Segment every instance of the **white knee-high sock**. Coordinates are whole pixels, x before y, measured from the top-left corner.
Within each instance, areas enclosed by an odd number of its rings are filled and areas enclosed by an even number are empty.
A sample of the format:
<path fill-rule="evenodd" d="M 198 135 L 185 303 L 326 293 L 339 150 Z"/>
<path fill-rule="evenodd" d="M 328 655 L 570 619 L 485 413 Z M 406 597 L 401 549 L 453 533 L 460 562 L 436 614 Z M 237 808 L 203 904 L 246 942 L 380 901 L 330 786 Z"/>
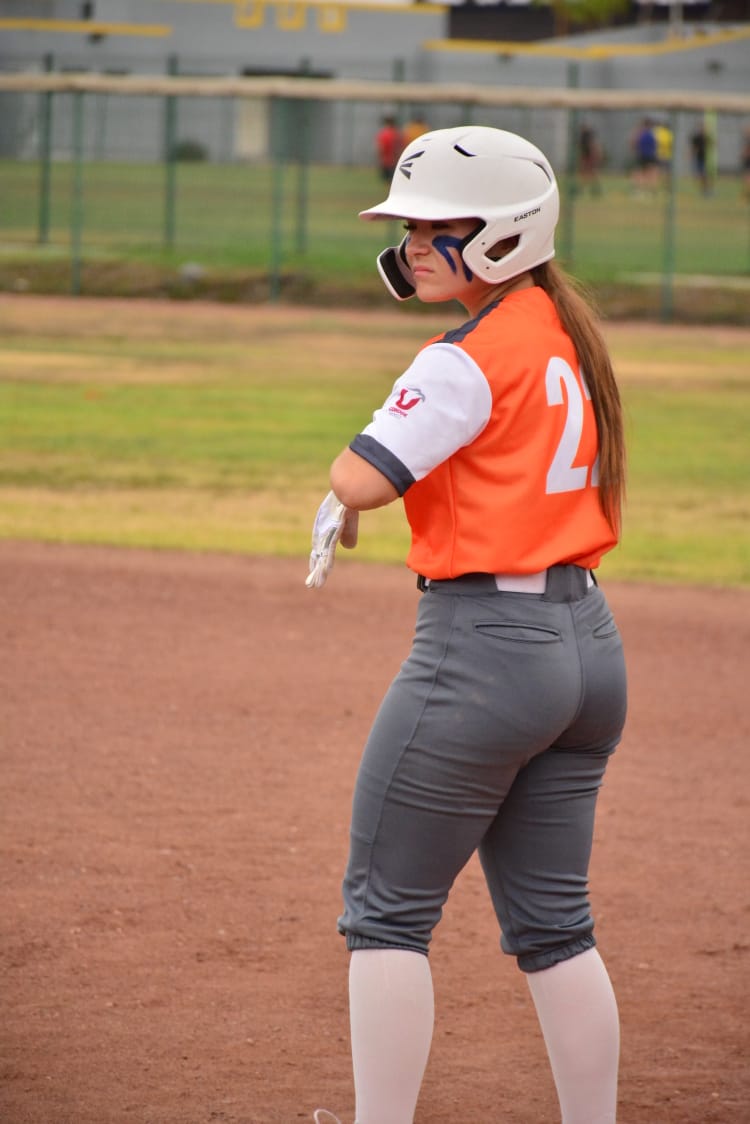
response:
<path fill-rule="evenodd" d="M 616 1117 L 617 1087 L 619 1056 L 619 1019 L 616 1001 L 607 971 L 596 949 L 592 949 L 542 971 L 527 974 L 527 978 L 547 1048 L 560 1104 L 563 1124 L 614 1124 Z"/>
<path fill-rule="evenodd" d="M 356 950 L 351 955 L 349 979 L 351 1041 L 356 1103 L 356 1124 L 412 1124 L 419 1092 L 431 1045 L 434 1017 L 434 1001 L 431 974 L 427 957 L 420 953 L 393 948 Z"/>

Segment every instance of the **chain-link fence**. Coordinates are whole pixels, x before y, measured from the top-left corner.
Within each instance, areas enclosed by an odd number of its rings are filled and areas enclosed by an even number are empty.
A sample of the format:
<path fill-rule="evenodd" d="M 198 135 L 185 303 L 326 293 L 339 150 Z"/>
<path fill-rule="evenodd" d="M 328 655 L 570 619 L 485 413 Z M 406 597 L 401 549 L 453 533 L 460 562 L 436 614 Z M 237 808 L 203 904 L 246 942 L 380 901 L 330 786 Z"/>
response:
<path fill-rule="evenodd" d="M 563 203 L 557 241 L 558 257 L 573 274 L 628 305 L 667 319 L 707 303 L 741 321 L 750 303 L 750 187 L 743 171 L 742 143 L 750 96 L 717 96 L 707 105 L 704 96 L 562 89 L 529 90 L 304 80 L 208 79 L 0 74 L 0 117 L 5 155 L 0 161 L 0 287 L 57 289 L 69 292 L 145 292 L 156 284 L 173 295 L 204 291 L 244 299 L 293 297 L 379 300 L 373 261 L 386 240 L 399 238 L 398 230 L 358 221 L 358 212 L 383 197 L 388 189 L 376 166 L 374 138 L 384 113 L 395 113 L 402 123 L 417 113 L 433 128 L 474 122 L 525 134 L 548 154 L 560 179 Z M 659 133 L 658 158 L 646 173 L 637 155 L 636 136 L 646 118 Z M 729 135 L 737 149 L 736 167 L 718 169 L 716 157 L 720 137 L 726 153 Z M 698 135 L 706 145 L 701 168 L 696 161 Z"/>

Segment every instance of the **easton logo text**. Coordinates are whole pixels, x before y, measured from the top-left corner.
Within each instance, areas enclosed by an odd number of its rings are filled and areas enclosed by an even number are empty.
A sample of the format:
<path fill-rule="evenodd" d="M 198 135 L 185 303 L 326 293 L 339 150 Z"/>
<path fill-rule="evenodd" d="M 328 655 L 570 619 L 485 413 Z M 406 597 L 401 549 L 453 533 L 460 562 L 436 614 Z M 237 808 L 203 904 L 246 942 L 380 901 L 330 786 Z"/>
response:
<path fill-rule="evenodd" d="M 532 209 L 518 215 L 514 217 L 514 222 L 521 221 L 541 212 L 541 207 L 537 207 Z"/>

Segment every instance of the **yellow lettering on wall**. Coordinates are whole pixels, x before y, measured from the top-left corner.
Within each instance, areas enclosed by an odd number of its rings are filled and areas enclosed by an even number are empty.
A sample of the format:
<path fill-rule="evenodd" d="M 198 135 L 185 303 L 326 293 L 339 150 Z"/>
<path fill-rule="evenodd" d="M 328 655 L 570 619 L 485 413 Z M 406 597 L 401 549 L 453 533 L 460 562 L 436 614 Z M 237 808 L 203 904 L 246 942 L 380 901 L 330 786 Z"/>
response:
<path fill-rule="evenodd" d="M 234 20 L 235 26 L 243 28 L 258 28 L 263 26 L 265 21 L 265 11 L 266 5 L 264 0 L 235 0 Z"/>
<path fill-rule="evenodd" d="M 317 7 L 317 22 L 318 30 L 325 33 L 333 33 L 342 32 L 346 29 L 347 23 L 347 16 L 346 9 L 342 6 L 338 4 L 323 4 Z"/>
<path fill-rule="evenodd" d="M 301 3 L 278 4 L 276 11 L 276 23 L 279 30 L 292 31 L 302 30 L 305 28 L 307 16 L 307 6 Z"/>

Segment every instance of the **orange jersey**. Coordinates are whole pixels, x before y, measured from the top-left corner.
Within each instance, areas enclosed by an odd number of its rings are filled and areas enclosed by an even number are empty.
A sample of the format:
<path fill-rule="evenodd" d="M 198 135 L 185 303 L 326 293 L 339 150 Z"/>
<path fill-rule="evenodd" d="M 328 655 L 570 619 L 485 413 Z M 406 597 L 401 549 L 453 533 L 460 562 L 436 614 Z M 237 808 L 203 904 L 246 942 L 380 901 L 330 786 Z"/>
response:
<path fill-rule="evenodd" d="M 450 578 L 469 572 L 532 574 L 558 563 L 572 563 L 593 569 L 618 540 L 600 508 L 597 481 L 598 438 L 593 408 L 572 342 L 562 328 L 552 301 L 540 287 L 513 292 L 475 319 L 424 346 L 442 342 L 464 350 L 483 372 L 491 393 L 490 416 L 479 434 L 406 488 L 403 501 L 413 537 L 407 563 L 412 570 L 433 579 Z"/>

